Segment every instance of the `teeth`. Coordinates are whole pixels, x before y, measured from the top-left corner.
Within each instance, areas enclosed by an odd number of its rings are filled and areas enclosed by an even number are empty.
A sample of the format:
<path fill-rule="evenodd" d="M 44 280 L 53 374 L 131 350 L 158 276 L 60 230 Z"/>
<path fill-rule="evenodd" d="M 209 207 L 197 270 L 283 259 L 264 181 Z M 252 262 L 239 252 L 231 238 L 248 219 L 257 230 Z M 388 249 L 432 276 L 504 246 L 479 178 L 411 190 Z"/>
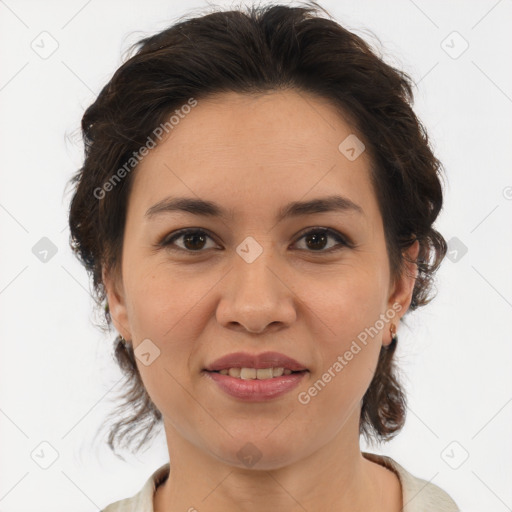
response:
<path fill-rule="evenodd" d="M 252 379 L 256 379 L 257 377 L 257 370 L 253 368 L 241 368 L 240 373 L 240 378 L 245 380 Z"/>
<path fill-rule="evenodd" d="M 218 371 L 223 375 L 228 375 L 232 377 L 239 378 L 246 380 L 252 380 L 256 379 L 260 380 L 264 380 L 275 377 L 279 377 L 283 375 L 289 375 L 293 372 L 291 370 L 280 367 L 274 368 L 259 369 L 251 368 L 233 368 L 225 369 Z"/>
<path fill-rule="evenodd" d="M 256 374 L 256 378 L 260 380 L 264 379 L 268 379 L 273 377 L 273 370 L 272 368 L 269 368 L 265 369 L 257 369 Z"/>
<path fill-rule="evenodd" d="M 234 377 L 239 378 L 241 373 L 241 369 L 239 368 L 230 368 L 228 372 L 231 377 Z"/>

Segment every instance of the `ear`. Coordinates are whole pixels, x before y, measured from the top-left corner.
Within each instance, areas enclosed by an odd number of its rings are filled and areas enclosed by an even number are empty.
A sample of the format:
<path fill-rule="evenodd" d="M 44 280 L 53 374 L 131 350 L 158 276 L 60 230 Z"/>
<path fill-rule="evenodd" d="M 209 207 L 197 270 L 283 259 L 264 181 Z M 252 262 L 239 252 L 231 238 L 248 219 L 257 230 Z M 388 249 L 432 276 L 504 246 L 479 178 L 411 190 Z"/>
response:
<path fill-rule="evenodd" d="M 128 341 L 132 339 L 126 304 L 124 291 L 121 276 L 115 271 L 107 271 L 104 266 L 102 273 L 102 278 L 106 293 L 111 318 L 116 329 L 123 338 Z"/>
<path fill-rule="evenodd" d="M 404 267 L 401 275 L 396 278 L 391 291 L 388 301 L 388 309 L 398 311 L 392 321 L 397 329 L 400 319 L 407 311 L 412 300 L 413 291 L 418 273 L 417 260 L 420 247 L 419 242 L 417 239 L 404 253 Z M 388 327 L 383 335 L 383 345 L 386 346 L 391 343 L 391 334 Z"/>

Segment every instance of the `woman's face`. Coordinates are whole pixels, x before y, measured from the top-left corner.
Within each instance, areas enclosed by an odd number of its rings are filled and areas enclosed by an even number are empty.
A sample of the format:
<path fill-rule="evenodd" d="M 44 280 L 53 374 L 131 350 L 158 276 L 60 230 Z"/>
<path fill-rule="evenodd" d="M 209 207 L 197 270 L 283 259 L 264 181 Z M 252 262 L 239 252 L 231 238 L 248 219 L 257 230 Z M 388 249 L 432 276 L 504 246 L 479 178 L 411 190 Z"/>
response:
<path fill-rule="evenodd" d="M 277 468 L 334 446 L 353 447 L 358 441 L 361 400 L 373 377 L 381 346 L 390 342 L 389 323 L 397 323 L 410 304 L 414 276 L 391 279 L 382 219 L 370 180 L 370 159 L 351 129 L 329 103 L 303 93 L 288 91 L 256 96 L 227 93 L 199 102 L 175 124 L 170 136 L 146 155 L 135 172 L 127 213 L 122 260 L 122 278 L 104 275 L 112 318 L 118 331 L 133 344 L 143 382 L 150 396 L 163 415 L 168 441 L 172 444 L 185 441 L 201 454 L 240 468 L 258 461 L 257 469 Z M 206 371 L 217 359 L 241 351 L 250 357 L 273 351 L 296 360 L 306 371 L 265 380 L 242 379 Z M 165 202 L 178 198 L 214 203 L 223 215 L 213 215 L 207 207 L 193 211 L 160 208 Z M 298 207 L 298 203 L 336 197 L 338 208 Z M 251 367 L 287 367 L 283 362 L 263 359 Z M 250 367 L 250 363 L 237 357 L 223 367 Z M 200 231 L 191 235 L 172 236 L 185 228 Z M 241 370 L 244 377 L 254 377 L 254 370 Z M 410 254 L 416 257 L 417 243 Z"/>

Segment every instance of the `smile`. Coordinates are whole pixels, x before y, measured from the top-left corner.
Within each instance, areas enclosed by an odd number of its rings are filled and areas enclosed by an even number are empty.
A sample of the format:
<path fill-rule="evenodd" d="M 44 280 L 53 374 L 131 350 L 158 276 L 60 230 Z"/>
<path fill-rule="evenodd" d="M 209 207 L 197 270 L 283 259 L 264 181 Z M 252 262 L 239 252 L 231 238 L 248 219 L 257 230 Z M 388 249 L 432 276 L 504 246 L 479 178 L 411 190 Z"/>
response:
<path fill-rule="evenodd" d="M 295 372 L 281 368 L 253 369 L 255 368 L 230 368 L 229 370 L 213 371 L 204 371 L 205 375 L 209 377 L 219 390 L 232 397 L 249 402 L 262 402 L 280 397 L 297 387 L 304 377 L 309 372 L 306 370 Z M 273 375 L 276 370 L 276 376 Z M 234 373 L 233 377 L 230 373 Z"/>

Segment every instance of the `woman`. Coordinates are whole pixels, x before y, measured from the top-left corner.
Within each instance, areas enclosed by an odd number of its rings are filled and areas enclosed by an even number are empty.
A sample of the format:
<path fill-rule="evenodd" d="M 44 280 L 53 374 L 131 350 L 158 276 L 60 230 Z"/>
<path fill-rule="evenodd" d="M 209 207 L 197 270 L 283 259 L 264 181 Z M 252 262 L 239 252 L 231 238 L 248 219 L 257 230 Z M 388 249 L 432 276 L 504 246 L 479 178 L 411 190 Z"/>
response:
<path fill-rule="evenodd" d="M 132 431 L 145 433 L 141 446 L 159 422 L 164 424 L 170 462 L 154 472 L 139 493 L 105 507 L 105 512 L 126 511 L 308 510 L 457 511 L 458 507 L 444 490 L 413 475 L 391 458 L 360 451 L 359 438 L 387 441 L 399 432 L 405 421 L 406 399 L 395 374 L 393 358 L 400 323 L 405 314 L 427 303 L 433 277 L 447 250 L 444 238 L 432 227 L 442 206 L 441 165 L 430 149 L 426 133 L 413 111 L 410 78 L 381 61 L 363 40 L 319 13 L 322 9 L 315 2 L 306 7 L 267 6 L 240 11 L 218 12 L 184 21 L 138 43 L 138 52 L 120 67 L 85 114 L 81 123 L 87 148 L 84 165 L 73 179 L 76 187 L 70 210 L 71 245 L 93 278 L 99 304 L 105 305 L 105 320 L 119 332 L 114 353 L 128 378 L 127 405 L 134 407 L 134 416 L 118 421 L 108 438 L 111 449 Z"/>

